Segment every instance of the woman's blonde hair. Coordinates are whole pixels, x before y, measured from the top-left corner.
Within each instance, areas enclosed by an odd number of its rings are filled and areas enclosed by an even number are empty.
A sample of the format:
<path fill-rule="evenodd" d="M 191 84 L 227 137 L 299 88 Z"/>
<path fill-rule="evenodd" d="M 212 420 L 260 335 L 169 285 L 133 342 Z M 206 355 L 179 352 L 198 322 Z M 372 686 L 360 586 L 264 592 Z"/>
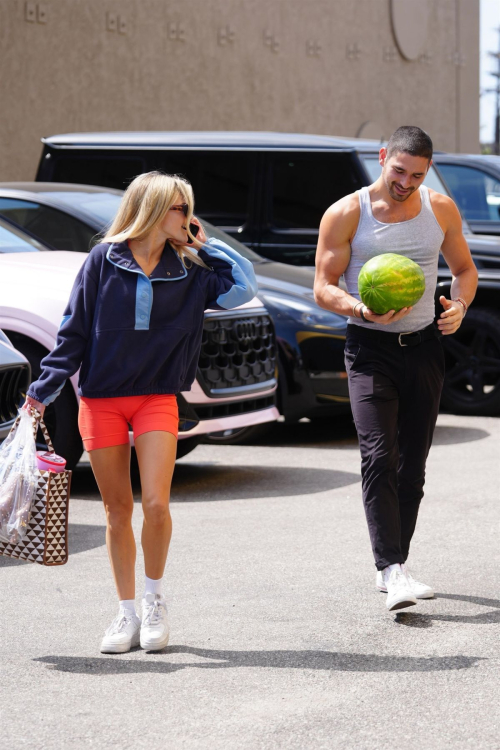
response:
<path fill-rule="evenodd" d="M 194 209 L 194 198 L 191 184 L 186 180 L 176 175 L 168 175 L 156 170 L 136 176 L 130 184 L 124 194 L 117 213 L 102 242 L 123 242 L 129 239 L 141 240 L 145 238 L 159 222 L 163 220 L 170 208 L 179 200 L 187 204 L 188 208 L 186 219 L 187 232 L 190 238 L 194 239 L 189 229 L 189 224 L 192 218 Z M 186 259 L 205 267 L 205 264 L 196 253 L 183 246 L 182 248 L 174 248 L 181 258 L 182 262 L 186 265 Z"/>

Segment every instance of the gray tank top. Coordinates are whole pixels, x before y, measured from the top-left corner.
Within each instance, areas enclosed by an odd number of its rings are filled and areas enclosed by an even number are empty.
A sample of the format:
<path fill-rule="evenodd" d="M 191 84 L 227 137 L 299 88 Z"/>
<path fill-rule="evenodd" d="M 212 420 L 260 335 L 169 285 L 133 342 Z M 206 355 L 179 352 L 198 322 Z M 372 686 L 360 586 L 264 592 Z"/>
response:
<path fill-rule="evenodd" d="M 444 234 L 433 212 L 427 186 L 421 185 L 419 190 L 421 198 L 421 210 L 417 216 L 407 221 L 392 223 L 384 223 L 374 219 L 368 187 L 364 187 L 358 192 L 360 205 L 360 217 L 357 230 L 351 244 L 351 256 L 349 264 L 344 274 L 344 278 L 348 293 L 359 300 L 358 275 L 365 262 L 377 255 L 384 253 L 396 253 L 410 258 L 420 266 L 425 276 L 426 287 L 423 297 L 415 305 L 409 315 L 399 321 L 385 325 L 365 323 L 360 318 L 348 317 L 348 323 L 368 328 L 390 332 L 407 332 L 419 330 L 431 324 L 435 316 L 434 298 L 437 279 L 437 271 L 439 252 L 444 239 Z"/>

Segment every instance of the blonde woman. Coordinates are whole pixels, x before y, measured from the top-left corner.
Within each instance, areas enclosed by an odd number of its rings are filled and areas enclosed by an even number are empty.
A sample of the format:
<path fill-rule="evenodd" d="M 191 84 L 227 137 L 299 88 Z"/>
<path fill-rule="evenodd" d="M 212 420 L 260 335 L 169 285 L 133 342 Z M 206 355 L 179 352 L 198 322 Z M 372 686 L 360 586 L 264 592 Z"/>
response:
<path fill-rule="evenodd" d="M 205 308 L 230 309 L 250 300 L 257 293 L 253 265 L 220 240 L 207 239 L 200 223 L 193 215 L 194 200 L 191 185 L 179 177 L 152 172 L 136 177 L 125 192 L 117 215 L 104 240 L 92 249 L 77 276 L 59 332 L 55 349 L 43 359 L 41 377 L 29 387 L 24 408 L 36 407 L 40 412 L 59 395 L 66 380 L 80 368 L 79 381 L 80 406 L 79 427 L 106 510 L 108 551 L 119 600 L 119 612 L 104 635 L 100 650 L 104 653 L 123 653 L 140 643 L 143 649 L 159 650 L 168 644 L 169 626 L 162 582 L 172 529 L 169 496 L 176 455 L 178 415 L 175 393 L 190 389 L 195 376 L 201 344 Z M 132 427 L 141 479 L 144 520 L 141 541 L 144 554 L 146 576 L 141 620 L 135 611 L 135 569 L 136 549 L 132 526 L 133 499 L 130 475 L 129 423 Z M 190 221 L 200 226 L 196 240 L 189 229 Z"/>

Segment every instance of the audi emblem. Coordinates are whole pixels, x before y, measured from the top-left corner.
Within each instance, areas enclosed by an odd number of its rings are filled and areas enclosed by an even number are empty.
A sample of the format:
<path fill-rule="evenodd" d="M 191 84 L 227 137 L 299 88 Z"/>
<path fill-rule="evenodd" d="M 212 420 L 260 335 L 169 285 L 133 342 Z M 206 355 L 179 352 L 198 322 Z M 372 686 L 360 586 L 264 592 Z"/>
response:
<path fill-rule="evenodd" d="M 256 338 L 257 331 L 255 322 L 252 320 L 247 321 L 235 321 L 232 326 L 233 332 L 233 336 L 237 341 L 242 342 L 248 342 Z"/>

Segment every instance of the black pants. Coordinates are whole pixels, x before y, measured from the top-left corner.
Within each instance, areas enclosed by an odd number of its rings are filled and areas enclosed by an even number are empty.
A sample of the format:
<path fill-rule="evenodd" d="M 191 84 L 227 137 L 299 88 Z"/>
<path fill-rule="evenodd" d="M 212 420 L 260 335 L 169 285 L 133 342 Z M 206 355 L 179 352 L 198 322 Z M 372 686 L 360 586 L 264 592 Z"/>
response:
<path fill-rule="evenodd" d="M 415 528 L 425 479 L 425 466 L 437 417 L 444 376 L 444 355 L 437 328 L 430 326 L 424 330 L 429 338 L 414 346 L 400 346 L 397 334 L 371 330 L 350 325 L 348 329 L 345 350 L 345 361 L 349 379 L 350 400 L 359 440 L 362 462 L 362 484 L 364 505 L 376 567 L 381 570 L 392 563 L 405 563 Z M 414 343 L 416 336 L 405 339 Z"/>

